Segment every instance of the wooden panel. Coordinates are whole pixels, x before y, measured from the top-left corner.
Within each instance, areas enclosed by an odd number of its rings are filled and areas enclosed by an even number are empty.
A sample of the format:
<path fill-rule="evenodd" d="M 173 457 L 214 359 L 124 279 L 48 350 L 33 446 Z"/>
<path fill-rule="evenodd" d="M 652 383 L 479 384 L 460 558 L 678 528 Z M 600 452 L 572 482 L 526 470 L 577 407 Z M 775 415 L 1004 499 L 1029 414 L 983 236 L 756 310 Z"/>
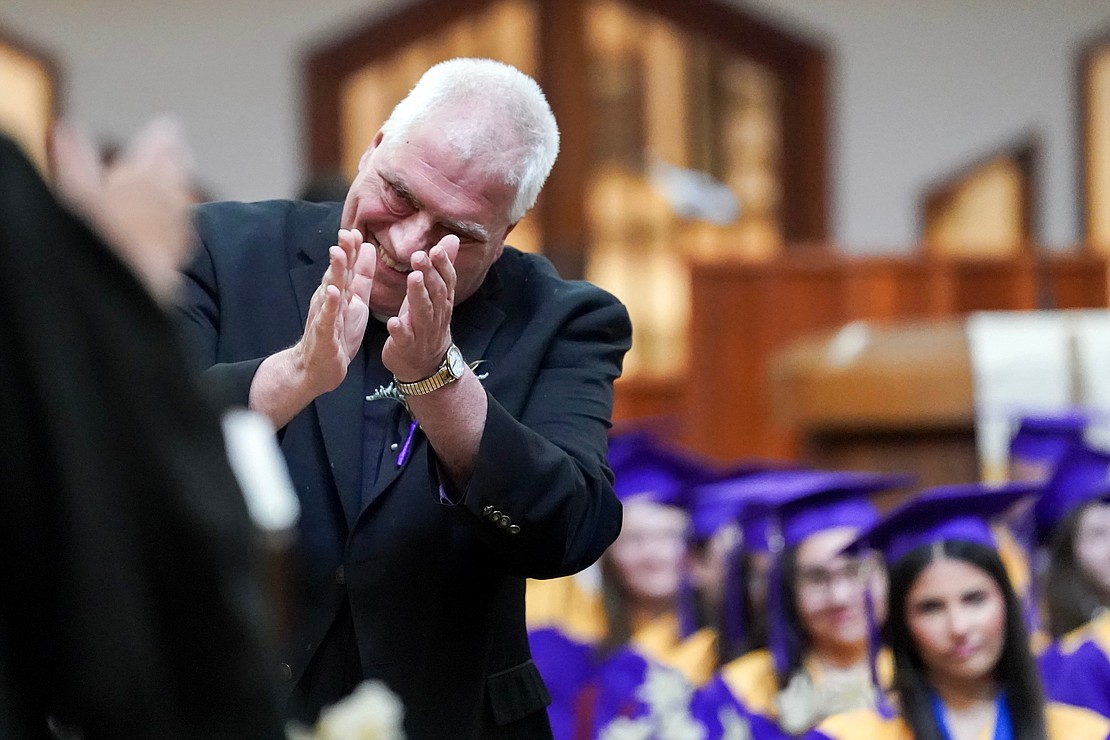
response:
<path fill-rule="evenodd" d="M 794 458 L 803 452 L 796 427 L 772 414 L 772 357 L 794 340 L 826 332 L 858 319 L 889 322 L 926 318 L 959 317 L 976 310 L 1099 307 L 1107 306 L 1107 261 L 1091 256 L 1062 256 L 1039 260 L 1027 255 L 1014 259 L 967 261 L 921 257 L 854 259 L 819 253 L 785 257 L 765 264 L 713 260 L 691 264 L 693 291 L 690 362 L 684 380 L 689 390 L 681 400 L 685 445 L 723 461 L 748 456 Z M 970 429 L 970 376 L 965 363 L 938 369 L 938 388 L 943 397 L 921 388 L 912 400 L 918 409 L 935 408 L 930 434 L 949 441 Z M 868 384 L 849 377 L 841 392 L 865 392 Z M 889 417 L 867 422 L 889 427 Z M 945 390 L 945 385 L 958 384 L 964 391 Z"/>
<path fill-rule="evenodd" d="M 637 378 L 619 378 L 615 385 L 615 393 L 613 419 L 614 425 L 639 419 L 666 419 L 671 427 L 680 424 L 683 405 L 684 384 L 681 378 L 652 379 L 639 377 Z M 678 437 L 678 428 L 673 430 Z"/>
<path fill-rule="evenodd" d="M 1010 260 L 999 259 L 958 261 L 952 263 L 955 297 L 953 312 L 959 314 L 987 310 L 1021 310 L 1038 308 L 1037 267 L 1036 261 L 1026 256 Z"/>
<path fill-rule="evenodd" d="M 1052 308 L 1067 309 L 1101 306 L 1108 307 L 1108 293 L 1106 263 L 1105 259 L 1091 256 L 1073 256 L 1065 258 L 1053 258 L 1045 260 L 1042 264 L 1044 278 L 1040 282 L 1047 294 L 1041 295 L 1041 305 Z"/>
<path fill-rule="evenodd" d="M 1085 239 L 1094 249 L 1103 254 L 1110 254 L 1110 32 L 1104 31 L 1080 52 L 1076 71 L 1079 107 L 1079 128 L 1080 216 Z"/>

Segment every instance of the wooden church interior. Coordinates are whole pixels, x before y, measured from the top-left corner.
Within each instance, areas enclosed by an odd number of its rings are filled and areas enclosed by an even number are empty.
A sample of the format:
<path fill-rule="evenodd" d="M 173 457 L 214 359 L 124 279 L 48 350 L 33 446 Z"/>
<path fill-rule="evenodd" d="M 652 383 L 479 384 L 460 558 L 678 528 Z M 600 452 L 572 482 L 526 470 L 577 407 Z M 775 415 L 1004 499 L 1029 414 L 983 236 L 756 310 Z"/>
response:
<path fill-rule="evenodd" d="M 819 42 L 712 0 L 423 0 L 312 50 L 304 62 L 310 165 L 314 172 L 342 171 L 348 178 L 380 122 L 428 65 L 453 56 L 487 56 L 507 61 L 537 78 L 550 98 L 562 131 L 561 156 L 536 209 L 510 235 L 513 246 L 546 254 L 565 276 L 587 278 L 621 297 L 632 314 L 636 340 L 616 389 L 616 424 L 650 423 L 674 442 L 722 461 L 748 457 L 800 460 L 819 465 L 918 471 L 924 484 L 969 480 L 980 474 L 974 439 L 973 381 L 963 320 L 974 311 L 1107 308 L 1110 247 L 1110 34 L 1076 53 L 1082 243 L 1051 251 L 1036 241 L 1038 139 L 1035 131 L 1018 141 L 1000 141 L 919 194 L 919 242 L 908 256 L 850 257 L 832 244 L 829 112 L 830 52 Z M 0 77 L 19 94 L 0 96 L 0 120 L 46 169 L 45 133 L 60 107 L 55 91 L 62 72 L 40 50 L 0 34 Z M 829 342 L 865 321 L 870 343 L 848 363 L 829 362 Z"/>

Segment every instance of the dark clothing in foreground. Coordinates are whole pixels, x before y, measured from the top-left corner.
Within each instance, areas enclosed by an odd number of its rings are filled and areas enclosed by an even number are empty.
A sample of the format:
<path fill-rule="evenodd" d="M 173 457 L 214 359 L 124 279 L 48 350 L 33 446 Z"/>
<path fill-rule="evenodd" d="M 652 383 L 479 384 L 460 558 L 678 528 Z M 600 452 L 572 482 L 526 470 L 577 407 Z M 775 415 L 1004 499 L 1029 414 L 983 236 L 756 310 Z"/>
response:
<path fill-rule="evenodd" d="M 118 257 L 78 220 L 61 208 L 25 157 L 10 141 L 0 136 L 0 414 L 4 433 L 0 460 L 0 738 L 47 738 L 47 715 L 94 738 L 280 738 L 283 732 L 268 661 L 257 629 L 264 623 L 261 588 L 255 578 L 251 523 L 226 459 L 217 415 L 201 401 L 172 323 Z"/>

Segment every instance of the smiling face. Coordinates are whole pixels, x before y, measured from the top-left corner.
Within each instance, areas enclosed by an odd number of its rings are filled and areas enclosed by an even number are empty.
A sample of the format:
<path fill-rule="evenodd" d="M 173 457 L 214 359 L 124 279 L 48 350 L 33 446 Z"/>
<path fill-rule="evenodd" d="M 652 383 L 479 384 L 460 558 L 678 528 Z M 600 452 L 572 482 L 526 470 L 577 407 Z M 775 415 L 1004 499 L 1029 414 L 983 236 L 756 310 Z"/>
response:
<path fill-rule="evenodd" d="M 378 246 L 378 261 L 370 301 L 371 311 L 380 316 L 396 316 L 405 297 L 407 275 L 411 270 L 411 256 L 418 251 L 428 251 L 449 233 L 459 236 L 460 246 L 454 264 L 457 275 L 455 303 L 460 303 L 474 294 L 501 253 L 505 237 L 514 225 L 507 218 L 516 190 L 483 166 L 484 158 L 464 161 L 453 153 L 442 130 L 433 121 L 415 125 L 392 141 L 379 133 L 360 162 L 359 171 L 348 192 L 341 218 L 341 229 L 359 229 L 366 241 Z"/>
<path fill-rule="evenodd" d="M 625 502 L 621 533 L 606 554 L 629 600 L 635 604 L 658 606 L 673 602 L 678 596 L 687 549 L 688 516 L 679 509 L 633 498 Z"/>
<path fill-rule="evenodd" d="M 1005 599 L 998 585 L 988 572 L 962 560 L 942 556 L 930 563 L 915 579 L 906 597 L 905 610 L 907 627 L 928 674 L 948 682 L 964 682 L 991 679 L 1001 656 L 1005 641 L 1006 613 Z"/>
<path fill-rule="evenodd" d="M 852 527 L 838 527 L 814 534 L 802 541 L 796 552 L 794 585 L 798 617 L 811 648 L 820 652 L 842 653 L 846 650 L 864 649 L 868 637 L 865 601 L 868 580 L 879 577 L 870 567 L 869 561 L 857 557 L 838 554 L 855 537 L 858 530 Z M 885 595 L 885 578 L 880 584 L 877 580 L 872 586 Z"/>
<path fill-rule="evenodd" d="M 1110 599 L 1110 503 L 1094 503 L 1086 507 L 1082 512 L 1077 523 L 1073 544 L 1076 560 L 1086 576 L 1099 590 L 1105 599 Z"/>

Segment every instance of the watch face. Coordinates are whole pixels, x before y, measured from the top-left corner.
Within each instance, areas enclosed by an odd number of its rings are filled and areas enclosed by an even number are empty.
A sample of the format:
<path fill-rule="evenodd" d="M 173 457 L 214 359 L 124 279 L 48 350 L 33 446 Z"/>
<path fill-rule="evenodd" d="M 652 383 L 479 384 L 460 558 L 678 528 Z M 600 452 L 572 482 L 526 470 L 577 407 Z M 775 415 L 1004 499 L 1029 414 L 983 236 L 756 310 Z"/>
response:
<path fill-rule="evenodd" d="M 462 377 L 465 367 L 465 362 L 460 350 L 456 346 L 452 345 L 447 352 L 447 363 L 450 373 L 456 378 Z"/>

